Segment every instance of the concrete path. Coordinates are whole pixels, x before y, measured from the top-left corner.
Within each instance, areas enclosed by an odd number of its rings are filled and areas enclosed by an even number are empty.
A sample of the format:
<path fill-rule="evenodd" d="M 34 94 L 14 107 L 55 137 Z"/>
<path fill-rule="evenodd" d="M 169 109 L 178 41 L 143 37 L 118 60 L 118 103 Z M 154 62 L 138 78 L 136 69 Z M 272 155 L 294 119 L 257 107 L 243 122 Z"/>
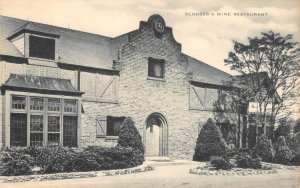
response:
<path fill-rule="evenodd" d="M 159 188 L 163 187 L 170 188 L 178 187 L 189 188 L 195 188 L 199 187 L 203 188 L 222 187 L 220 188 L 228 187 L 232 188 L 236 187 L 241 188 L 286 188 L 300 188 L 300 172 L 293 170 L 279 170 L 278 174 L 243 176 L 204 176 L 189 174 L 189 169 L 197 167 L 199 163 L 192 162 L 186 163 L 177 162 L 179 163 L 160 166 L 160 165 L 155 165 L 155 170 L 148 172 L 115 176 L 109 176 L 89 178 L 77 179 L 61 180 L 37 182 L 31 182 L 7 184 L 0 185 L 0 188 L 75 188 L 145 188 Z"/>

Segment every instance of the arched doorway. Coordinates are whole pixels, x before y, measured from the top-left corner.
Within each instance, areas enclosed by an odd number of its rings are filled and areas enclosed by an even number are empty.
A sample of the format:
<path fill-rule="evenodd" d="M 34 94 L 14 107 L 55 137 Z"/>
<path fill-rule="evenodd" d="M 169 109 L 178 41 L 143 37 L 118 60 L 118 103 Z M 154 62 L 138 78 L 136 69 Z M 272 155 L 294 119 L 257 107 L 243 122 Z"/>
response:
<path fill-rule="evenodd" d="M 146 156 L 167 156 L 168 152 L 168 139 L 167 122 L 163 115 L 159 113 L 151 113 L 153 114 L 149 115 L 146 121 L 145 138 L 145 140 L 144 138 L 146 153 L 145 151 Z"/>

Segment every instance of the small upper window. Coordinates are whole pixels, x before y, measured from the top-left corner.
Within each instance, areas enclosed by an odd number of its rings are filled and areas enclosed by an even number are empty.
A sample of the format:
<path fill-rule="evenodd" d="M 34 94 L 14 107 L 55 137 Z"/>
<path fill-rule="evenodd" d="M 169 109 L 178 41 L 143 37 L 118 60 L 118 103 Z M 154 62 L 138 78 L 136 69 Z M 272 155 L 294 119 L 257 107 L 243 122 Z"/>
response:
<path fill-rule="evenodd" d="M 148 61 L 148 75 L 149 77 L 164 78 L 164 66 L 165 60 L 161 59 L 149 58 Z"/>
<path fill-rule="evenodd" d="M 47 59 L 55 60 L 55 39 L 39 37 L 30 35 L 32 36 L 29 36 L 29 56 L 32 57 Z"/>
<path fill-rule="evenodd" d="M 26 97 L 20 96 L 12 96 L 12 100 L 11 105 L 12 109 L 17 110 L 25 110 L 26 106 Z"/>

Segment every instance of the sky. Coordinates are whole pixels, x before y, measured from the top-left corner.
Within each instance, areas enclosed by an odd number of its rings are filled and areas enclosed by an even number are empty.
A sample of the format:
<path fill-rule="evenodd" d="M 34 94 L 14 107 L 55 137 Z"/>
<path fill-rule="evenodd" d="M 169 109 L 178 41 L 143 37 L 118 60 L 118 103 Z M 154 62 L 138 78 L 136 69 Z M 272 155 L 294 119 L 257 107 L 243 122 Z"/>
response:
<path fill-rule="evenodd" d="M 246 43 L 248 37 L 259 36 L 261 32 L 266 32 L 270 30 L 281 33 L 282 35 L 293 34 L 296 40 L 300 42 L 300 2 L 292 0 L 248 0 L 244 1 L 232 0 L 231 1 L 221 0 L 199 1 L 168 0 L 164 1 L 160 0 L 124 0 L 120 1 L 114 0 L 105 1 L 93 0 L 0 0 L 0 11 L 1 15 L 13 17 L 42 23 L 84 31 L 111 37 L 117 36 L 131 31 L 137 29 L 141 20 L 146 21 L 150 15 L 159 13 L 164 18 L 167 26 L 172 27 L 175 39 L 182 44 L 182 51 L 210 65 L 232 74 L 237 74 L 229 69 L 231 68 L 224 65 L 224 59 L 227 58 L 228 52 L 233 50 L 233 40 Z M 267 13 L 267 16 L 235 16 L 232 14 L 241 12 L 248 13 Z M 214 16 L 187 16 L 186 13 L 214 13 Z M 218 13 L 223 13 L 223 16 L 216 16 L 217 12 Z M 230 13 L 230 16 L 225 16 L 224 13 Z"/>
<path fill-rule="evenodd" d="M 153 14 L 160 14 L 165 20 L 167 26 L 173 28 L 173 33 L 177 42 L 181 43 L 183 52 L 210 65 L 232 74 L 237 74 L 224 65 L 224 60 L 233 49 L 233 40 L 244 43 L 247 42 L 248 37 L 252 37 L 259 36 L 261 32 L 267 32 L 271 30 L 283 34 L 281 35 L 293 34 L 295 41 L 300 42 L 300 1 L 298 0 L 230 0 L 212 0 L 208 1 L 168 0 L 124 0 L 120 1 L 114 0 L 105 1 L 95 0 L 0 0 L 0 14 L 2 15 L 78 30 L 113 37 L 138 29 L 140 20 L 147 21 L 148 17 Z M 263 13 L 265 16 L 234 16 L 234 13 Z M 188 16 L 192 13 L 202 13 L 202 15 L 194 16 Z M 217 17 L 217 13 L 223 14 Z M 210 15 L 214 12 L 214 16 Z"/>

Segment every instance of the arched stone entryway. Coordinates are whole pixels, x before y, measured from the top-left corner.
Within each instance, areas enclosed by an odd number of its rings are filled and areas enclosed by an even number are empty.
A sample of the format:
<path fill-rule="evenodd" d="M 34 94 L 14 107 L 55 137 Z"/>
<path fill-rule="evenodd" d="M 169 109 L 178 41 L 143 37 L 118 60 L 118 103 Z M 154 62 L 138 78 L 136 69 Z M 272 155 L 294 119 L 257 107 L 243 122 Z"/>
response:
<path fill-rule="evenodd" d="M 144 133 L 145 137 L 144 138 L 145 150 L 145 154 L 147 157 L 152 156 L 167 156 L 168 154 L 168 127 L 167 122 L 165 118 L 162 114 L 158 113 L 153 113 L 148 116 L 146 120 L 146 124 Z"/>

